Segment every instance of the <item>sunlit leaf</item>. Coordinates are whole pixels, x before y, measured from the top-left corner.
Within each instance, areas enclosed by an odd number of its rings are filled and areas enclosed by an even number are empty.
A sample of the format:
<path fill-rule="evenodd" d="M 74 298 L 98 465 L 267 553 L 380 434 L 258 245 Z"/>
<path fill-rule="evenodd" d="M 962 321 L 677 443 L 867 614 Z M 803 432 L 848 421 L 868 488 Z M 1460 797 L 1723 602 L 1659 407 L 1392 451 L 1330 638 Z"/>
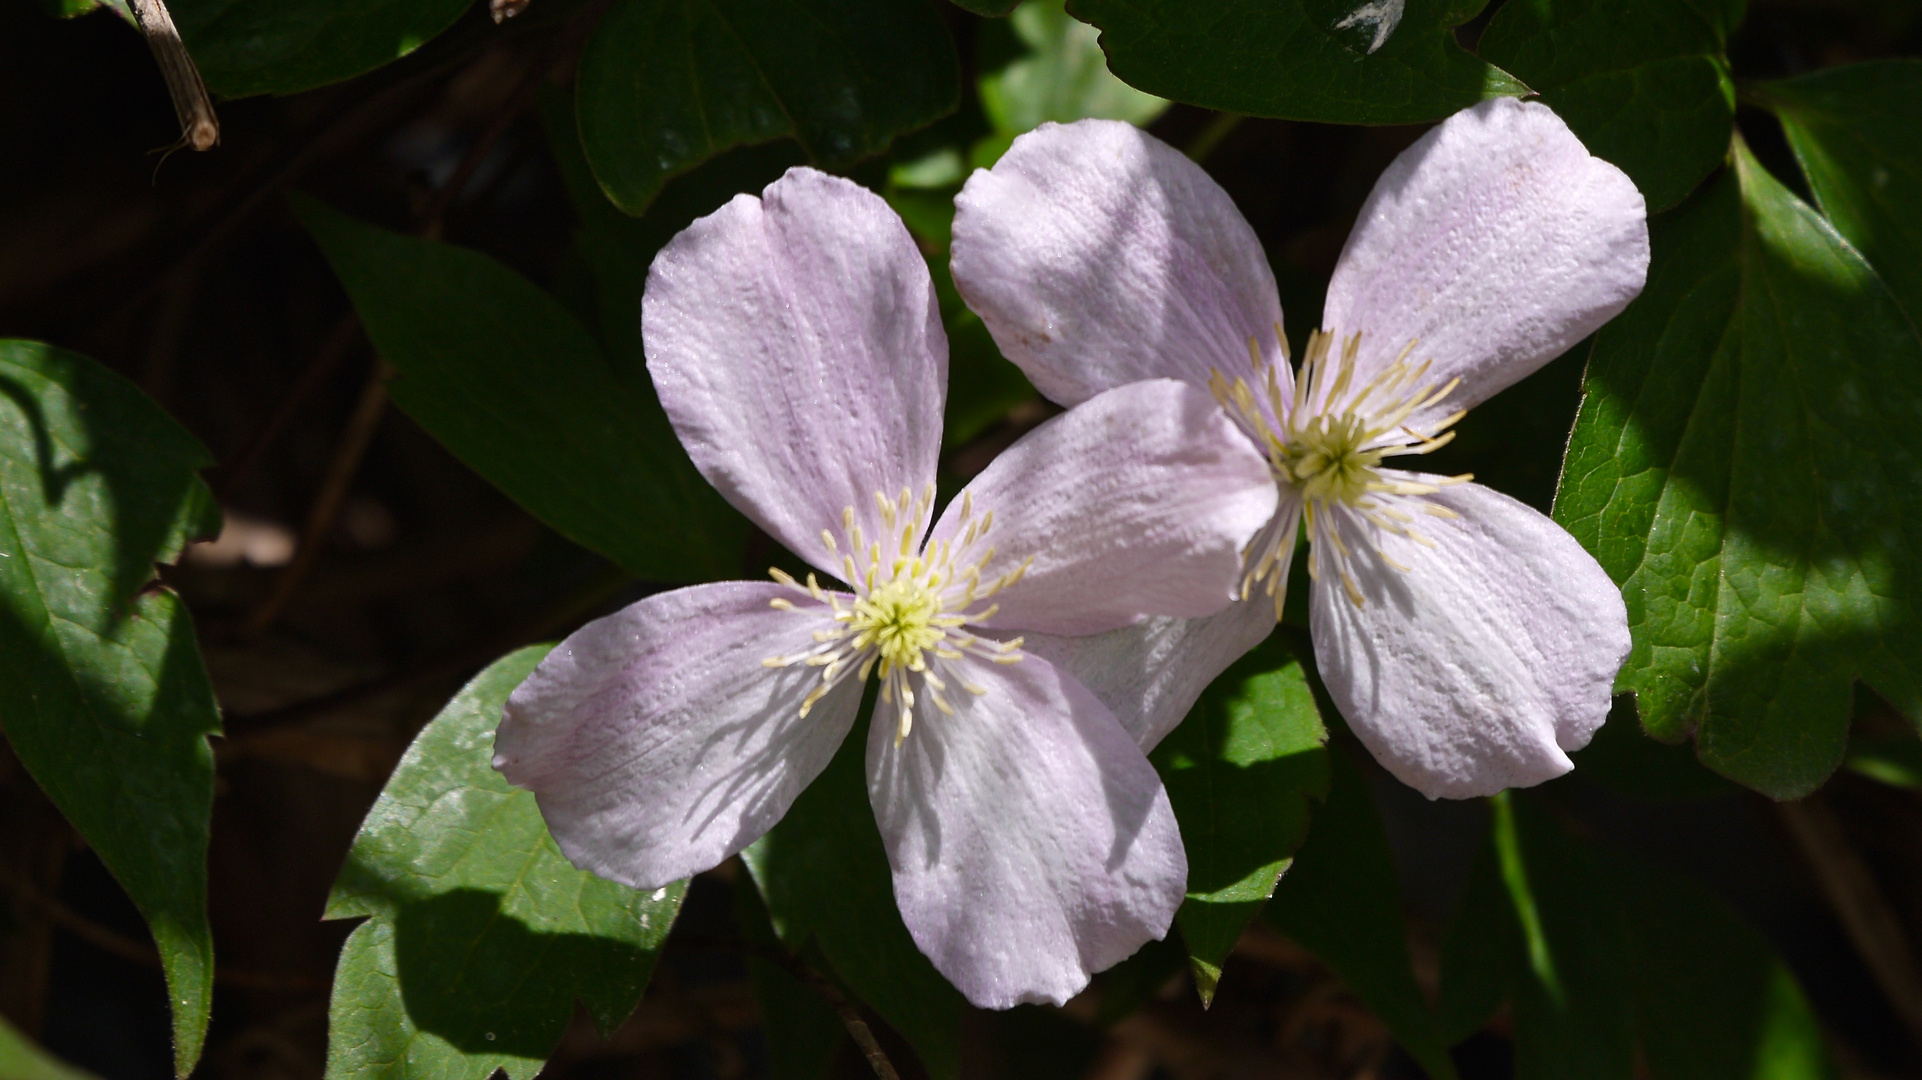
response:
<path fill-rule="evenodd" d="M 330 1011 L 328 1077 L 487 1080 L 499 1068 L 516 1080 L 536 1075 L 581 1001 L 604 1035 L 629 1014 L 638 1001 L 682 900 L 682 884 L 642 893 L 571 867 L 549 835 L 532 794 L 509 786 L 490 766 L 494 734 L 505 699 L 548 651 L 539 645 L 507 655 L 476 677 L 415 740 L 361 827 L 328 903 L 325 918 L 368 918 L 349 937 L 338 963 Z"/>
<path fill-rule="evenodd" d="M 1682 200 L 1726 157 L 1734 115 L 1736 93 L 1723 55 L 1727 36 L 1741 20 L 1740 0 L 1515 0 L 1502 6 L 1479 42 L 1480 54 L 1529 83 L 1595 154 L 1625 170 L 1646 198 L 1652 211 L 1665 209 Z"/>
<path fill-rule="evenodd" d="M 173 562 L 189 539 L 218 531 L 219 514 L 197 471 L 212 462 L 204 449 L 135 386 L 85 357 L 33 342 L 0 340 L 0 721 L 18 759 L 96 852 L 146 918 L 163 962 L 173 1012 L 176 1070 L 184 1078 L 199 1057 L 211 1005 L 213 957 L 206 912 L 206 858 L 214 774 L 207 736 L 219 730 L 219 717 L 186 608 L 172 592 L 150 586 L 156 562 Z"/>
<path fill-rule="evenodd" d="M 1015 11 L 1004 26 L 1021 53 L 982 75 L 978 83 L 981 105 L 990 123 L 1001 132 L 1019 134 L 1049 121 L 1065 123 L 1085 118 L 1115 119 L 1145 126 L 1168 108 L 1168 101 L 1135 89 L 1111 75 L 1098 41 L 1098 30 L 1067 15 L 1063 0 L 1030 0 Z M 981 28 L 984 39 L 999 27 L 993 25 Z"/>
<path fill-rule="evenodd" d="M 1523 94 L 1527 88 L 1509 74 L 1460 48 L 1453 29 L 1477 13 L 1483 3 L 1452 0 L 1227 0 L 1199 6 L 1190 0 L 1069 0 L 1070 13 L 1099 27 L 1113 73 L 1139 90 L 1174 100 L 1249 115 L 1350 124 L 1414 123 L 1441 119 L 1486 97 Z"/>
<path fill-rule="evenodd" d="M 1150 756 L 1163 779 L 1180 827 L 1189 865 L 1188 893 L 1176 916 L 1203 1002 L 1211 1002 L 1223 963 L 1249 921 L 1263 909 L 1308 830 L 1308 798 L 1325 799 L 1329 783 L 1325 730 L 1302 670 L 1279 634 L 1219 675 L 1183 721 Z"/>
<path fill-rule="evenodd" d="M 1635 693 L 1644 727 L 1667 742 L 1693 736 L 1701 760 L 1720 773 L 1779 799 L 1812 791 L 1843 759 L 1854 679 L 1864 679 L 1911 721 L 1922 716 L 1922 626 L 1917 626 L 1913 553 L 1922 541 L 1922 342 L 1875 272 L 1820 216 L 1794 198 L 1738 145 L 1734 166 L 1687 203 L 1653 223 L 1654 260 L 1645 294 L 1599 334 L 1588 369 L 1584 402 L 1571 440 L 1555 514 L 1623 587 L 1635 643 L 1617 687 Z"/>
<path fill-rule="evenodd" d="M 631 214 L 643 212 L 668 179 L 731 147 L 792 137 L 818 165 L 840 168 L 885 149 L 896 135 L 927 124 L 955 108 L 959 92 L 959 66 L 946 27 L 930 0 L 621 0 L 601 21 L 582 58 L 577 87 L 579 126 L 587 157 L 608 197 Z"/>
<path fill-rule="evenodd" d="M 644 378 L 621 378 L 580 323 L 546 293 L 486 256 L 454 246 L 387 233 L 303 199 L 296 209 L 340 276 L 378 352 L 398 373 L 388 386 L 394 401 L 460 459 L 562 534 L 649 581 L 690 582 L 738 575 L 746 524 L 693 469 Z"/>

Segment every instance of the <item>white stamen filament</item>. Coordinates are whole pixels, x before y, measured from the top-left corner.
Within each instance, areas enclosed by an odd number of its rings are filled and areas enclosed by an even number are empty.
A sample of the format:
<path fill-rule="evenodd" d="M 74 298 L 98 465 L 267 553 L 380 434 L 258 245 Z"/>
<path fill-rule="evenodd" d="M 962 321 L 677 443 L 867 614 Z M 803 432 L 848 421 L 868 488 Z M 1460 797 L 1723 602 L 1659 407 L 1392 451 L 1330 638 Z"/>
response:
<path fill-rule="evenodd" d="M 829 529 L 821 532 L 825 550 L 841 559 L 844 578 L 854 591 L 851 605 L 843 605 L 843 596 L 823 590 L 812 573 L 804 585 L 777 567 L 768 572 L 776 582 L 830 607 L 831 626 L 813 632 L 814 647 L 799 653 L 765 658 L 762 665 L 772 668 L 800 665 L 823 668 L 822 678 L 801 703 L 801 716 L 851 673 L 863 682 L 878 668 L 881 704 L 893 707 L 896 745 L 911 732 L 918 684 L 927 701 L 943 715 L 955 711 L 945 696 L 950 680 L 972 695 L 987 693 L 945 668 L 968 654 L 1003 665 L 1020 661 L 1022 639 L 1000 641 L 973 634 L 967 627 L 993 617 L 1000 605 L 988 601 L 1023 578 L 1032 559 L 984 583 L 983 573 L 996 554 L 993 546 L 975 552 L 994 524 L 991 510 L 976 517 L 970 493 L 964 493 L 956 539 L 934 541 L 914 555 L 914 544 L 929 524 L 935 493 L 932 484 L 917 498 L 905 488 L 893 499 L 878 491 L 873 498 L 887 541 L 866 541 L 851 506 L 844 510 L 841 525 L 845 551 Z M 785 597 L 769 601 L 776 609 L 801 611 Z"/>
<path fill-rule="evenodd" d="M 1393 362 L 1356 388 L 1361 333 L 1348 336 L 1337 354 L 1333 333 L 1313 331 L 1291 393 L 1284 395 L 1277 365 L 1263 358 L 1258 341 L 1249 339 L 1251 375 L 1230 380 L 1218 372 L 1211 373 L 1210 390 L 1241 427 L 1267 450 L 1271 471 L 1283 490 L 1283 510 L 1245 549 L 1241 598 L 1248 599 L 1263 581 L 1280 620 L 1295 541 L 1291 506 L 1298 505 L 1310 544 L 1308 571 L 1313 580 L 1330 570 L 1351 602 L 1360 608 L 1366 600 L 1349 569 L 1357 554 L 1342 535 L 1344 529 L 1387 567 L 1406 573 L 1411 569 L 1385 552 L 1378 534 L 1398 535 L 1417 545 L 1433 549 L 1435 541 L 1410 527 L 1418 513 L 1451 520 L 1459 515 L 1427 500 L 1444 486 L 1473 479 L 1469 474 L 1423 482 L 1388 473 L 1381 463 L 1389 457 L 1432 453 L 1454 439 L 1453 425 L 1466 414 L 1462 410 L 1416 429 L 1409 419 L 1444 400 L 1459 384 L 1459 378 L 1438 387 L 1426 377 L 1432 362 L 1410 363 L 1418 342 L 1410 341 Z M 1274 328 L 1285 364 L 1288 350 L 1278 325 Z"/>

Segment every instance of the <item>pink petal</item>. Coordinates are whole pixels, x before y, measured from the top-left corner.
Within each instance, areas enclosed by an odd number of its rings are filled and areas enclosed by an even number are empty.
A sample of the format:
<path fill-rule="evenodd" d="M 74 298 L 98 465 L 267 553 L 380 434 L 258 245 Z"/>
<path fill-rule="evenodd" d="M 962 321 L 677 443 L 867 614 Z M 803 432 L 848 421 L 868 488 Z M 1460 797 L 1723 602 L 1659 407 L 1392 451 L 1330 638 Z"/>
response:
<path fill-rule="evenodd" d="M 1556 115 L 1544 105 L 1497 97 L 1454 115 L 1400 154 L 1378 181 L 1351 232 L 1329 287 L 1322 327 L 1343 337 L 1362 332 L 1358 386 L 1415 340 L 1413 361 L 1432 360 L 1429 376 L 1437 388 L 1458 376 L 1463 383 L 1443 402 L 1410 421 L 1415 424 L 1470 407 L 1552 360 L 1618 313 L 1641 291 L 1650 258 L 1643 197 L 1619 169 L 1591 155 Z"/>
<path fill-rule="evenodd" d="M 496 739 L 495 765 L 510 782 L 535 792 L 547 824 L 564 854 L 580 868 L 631 886 L 650 889 L 713 867 L 766 832 L 829 761 L 855 719 L 862 683 L 847 678 L 800 717 L 801 700 L 820 683 L 820 668 L 766 668 L 763 659 L 811 647 L 811 631 L 828 624 L 827 608 L 772 583 L 729 582 L 690 587 L 653 596 L 580 629 L 560 644 L 509 698 Z M 796 611 L 769 608 L 776 596 L 793 600 Z"/>
<path fill-rule="evenodd" d="M 988 326 L 1002 352 L 1023 369 L 1041 392 L 1062 404 L 1075 404 L 1111 387 L 1151 377 L 1173 377 L 1206 387 L 1212 368 L 1232 376 L 1248 369 L 1251 337 L 1271 360 L 1279 357 L 1278 327 L 1282 319 L 1274 278 L 1259 242 L 1226 193 L 1190 159 L 1128 123 L 1085 119 L 1069 125 L 1046 124 L 1018 138 L 991 171 L 976 171 L 956 200 L 951 267 L 958 290 Z"/>
<path fill-rule="evenodd" d="M 1233 603 L 1216 615 L 1194 619 L 1153 617 L 1137 624 L 1088 637 L 1023 633 L 1023 651 L 1044 658 L 1089 689 L 1112 712 L 1145 753 L 1151 750 L 1185 718 L 1202 692 L 1225 669 L 1268 637 L 1276 625 L 1272 603 L 1263 596 L 1249 601 Z"/>
<path fill-rule="evenodd" d="M 894 873 L 895 894 L 904 920 L 920 949 L 967 998 L 981 1007 L 1004 1008 L 1022 1002 L 1064 1002 L 1085 987 L 1090 977 L 1166 934 L 1185 891 L 1187 863 L 1168 798 L 1152 766 L 1110 713 L 1083 688 L 1035 656 L 1011 665 L 995 665 L 972 657 L 949 663 L 950 681 L 971 680 L 987 693 L 952 692 L 953 716 L 920 706 L 912 732 L 896 746 L 893 725 L 876 722 L 870 731 L 867 755 L 870 795 Z"/>
<path fill-rule="evenodd" d="M 1624 602 L 1606 572 L 1566 531 L 1524 504 L 1479 485 L 1462 483 L 1430 498 L 1461 516 L 1453 520 L 1423 518 L 1417 529 L 1436 544 L 1430 549 L 1396 536 L 1382 539 L 1383 550 L 1410 570 L 1394 571 L 1357 546 L 1350 567 L 1366 603 L 1357 609 L 1331 575 L 1323 574 L 1312 592 L 1311 623 L 1321 674 L 1332 698 L 1357 735 L 1389 772 L 1430 797 L 1466 798 L 1544 782 L 1573 768 L 1565 753 L 1583 747 L 1607 717 L 1614 678 L 1631 647 Z"/>
<path fill-rule="evenodd" d="M 851 506 L 867 537 L 882 538 L 874 496 L 908 489 L 918 496 L 934 480 L 946 383 L 947 345 L 927 268 L 901 221 L 878 196 L 846 180 L 798 167 L 765 189 L 761 200 L 743 194 L 680 233 L 654 260 L 643 301 L 643 334 L 650 374 L 666 412 L 699 470 L 729 501 L 792 551 L 833 575 L 841 574 L 841 560 L 823 547 L 822 529 L 840 534 L 844 508 Z"/>
<path fill-rule="evenodd" d="M 931 534 L 932 541 L 964 537 L 963 507 L 994 514 L 992 530 L 976 547 L 992 546 L 995 554 L 982 570 L 984 582 L 1028 564 L 1025 576 L 994 598 L 1001 610 L 985 626 L 1066 634 L 1093 633 L 1132 623 L 1147 613 L 1191 617 L 1213 614 L 1228 604 L 1238 580 L 1241 548 L 1274 513 L 1278 492 L 1265 460 L 1206 392 L 1171 379 L 1136 382 L 1098 395 L 1030 432 L 991 463 L 947 509 Z"/>

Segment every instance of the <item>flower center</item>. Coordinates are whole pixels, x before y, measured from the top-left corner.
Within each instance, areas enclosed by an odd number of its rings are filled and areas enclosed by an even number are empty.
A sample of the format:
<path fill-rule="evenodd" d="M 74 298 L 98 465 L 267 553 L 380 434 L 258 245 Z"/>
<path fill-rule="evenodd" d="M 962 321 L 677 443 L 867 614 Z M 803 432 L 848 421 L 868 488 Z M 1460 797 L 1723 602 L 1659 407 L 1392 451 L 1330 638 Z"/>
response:
<path fill-rule="evenodd" d="M 1430 453 L 1453 440 L 1452 426 L 1466 414 L 1460 411 L 1416 429 L 1409 420 L 1445 399 L 1459 383 L 1459 378 L 1438 389 L 1426 377 L 1430 362 L 1408 362 L 1418 342 L 1410 341 L 1396 358 L 1364 384 L 1356 383 L 1361 334 L 1350 335 L 1336 354 L 1333 333 L 1314 331 L 1291 393 L 1284 393 L 1276 366 L 1265 359 L 1256 340 L 1249 341 L 1254 388 L 1244 376 L 1230 381 L 1217 372 L 1211 376 L 1211 390 L 1244 430 L 1266 450 L 1276 482 L 1299 503 L 1310 541 L 1308 572 L 1316 579 L 1330 562 L 1350 600 L 1359 607 L 1364 598 L 1348 568 L 1354 553 L 1343 538 L 1344 527 L 1388 567 L 1408 570 L 1382 549 L 1379 533 L 1398 535 L 1426 547 L 1434 542 L 1411 527 L 1418 513 L 1450 519 L 1455 513 L 1426 499 L 1446 485 L 1471 480 L 1471 475 L 1421 480 L 1382 466 L 1387 457 Z M 1264 581 L 1280 619 L 1295 535 L 1285 512 L 1254 538 L 1244 556 L 1243 599 Z"/>
<path fill-rule="evenodd" d="M 812 572 L 803 584 L 776 567 L 769 574 L 778 582 L 830 608 L 830 626 L 813 631 L 814 647 L 801 653 L 766 658 L 763 666 L 784 667 L 796 664 L 823 668 L 821 681 L 802 702 L 799 715 L 806 716 L 814 704 L 852 672 L 863 682 L 878 668 L 881 704 L 898 707 L 897 744 L 909 733 L 918 690 L 944 715 L 954 711 L 945 696 L 951 683 L 977 696 L 986 690 L 946 670 L 948 663 L 972 655 L 1003 664 L 1019 662 L 1021 639 L 1002 641 L 981 637 L 965 628 L 993 617 L 998 608 L 989 599 L 1024 576 L 1028 563 L 986 581 L 982 575 L 996 552 L 985 540 L 993 524 L 993 511 L 975 516 L 971 493 L 964 493 L 957 538 L 936 542 L 914 554 L 914 542 L 927 527 L 935 491 L 931 485 L 917 500 L 905 489 L 894 499 L 875 493 L 886 539 L 869 542 L 850 507 L 844 509 L 840 541 L 829 529 L 821 533 L 827 552 L 842 559 L 842 575 L 854 591 L 852 596 L 823 589 Z M 819 606 L 801 609 L 787 598 L 775 598 L 771 606 L 818 616 Z"/>

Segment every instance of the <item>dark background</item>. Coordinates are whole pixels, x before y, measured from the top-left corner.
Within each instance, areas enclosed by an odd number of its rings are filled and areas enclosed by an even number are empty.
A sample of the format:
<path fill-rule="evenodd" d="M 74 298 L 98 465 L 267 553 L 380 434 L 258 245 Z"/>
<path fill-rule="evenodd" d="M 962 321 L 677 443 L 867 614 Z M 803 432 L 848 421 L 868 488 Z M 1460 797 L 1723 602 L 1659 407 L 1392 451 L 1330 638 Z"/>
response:
<path fill-rule="evenodd" d="M 166 152 L 179 132 L 165 91 L 141 37 L 109 12 L 59 21 L 34 0 L 0 0 L 0 336 L 37 338 L 88 354 L 133 379 L 201 439 L 220 464 L 209 476 L 230 517 L 227 541 L 197 549 L 163 576 L 191 605 L 224 712 L 211 855 L 211 910 L 221 968 L 203 1077 L 320 1077 L 324 1066 L 328 980 L 349 924 L 320 922 L 323 900 L 360 819 L 408 742 L 467 676 L 512 646 L 551 637 L 650 590 L 540 526 L 392 408 L 356 409 L 376 362 L 332 274 L 287 209 L 285 193 L 302 190 L 365 220 L 482 249 L 565 296 L 570 283 L 572 213 L 526 80 L 557 33 L 538 9 L 497 29 L 481 9 L 417 54 L 358 80 L 293 97 L 224 103 L 222 144 L 210 153 Z M 1600 766 L 1552 786 L 1548 797 L 1577 829 L 1696 875 L 1756 922 L 1803 981 L 1848 1076 L 1922 1076 L 1922 1054 L 1820 884 L 1848 871 L 1819 860 L 1856 859 L 1913 942 L 1922 942 L 1922 796 L 1844 773 L 1818 803 L 1847 843 L 1812 860 L 1772 803 L 1734 790 L 1687 800 L 1630 798 L 1599 781 Z M 1230 962 L 1215 1007 L 1205 1015 L 1179 976 L 1150 1007 L 1104 1032 L 1074 1008 L 970 1016 L 968 1071 L 984 1077 L 1416 1076 L 1379 1024 L 1311 955 L 1259 928 Z M 118 887 L 0 745 L 0 1012 L 66 1060 L 115 1080 L 171 1075 L 165 993 L 143 924 Z M 645 1002 L 610 1043 L 579 1018 L 546 1075 L 561 1077 L 740 1077 L 765 1075 L 769 1051 L 735 939 L 734 883 L 724 870 L 698 879 Z M 1267 244 L 1295 329 L 1306 329 L 1350 222 L 1378 171 L 1420 131 L 1246 120 L 1206 160 Z M 1757 0 L 1730 51 L 1738 77 L 1761 78 L 1922 49 L 1922 4 L 1885 0 Z M 1470 416 L 1448 464 L 1545 509 L 1577 399 L 1581 349 Z M 1400 862 L 1418 974 L 1433 988 L 1442 928 L 1486 825 L 1483 805 L 1428 802 L 1371 772 Z M 1457 1050 L 1466 1077 L 1508 1075 L 1502 1017 Z M 1743 134 L 1779 178 L 1800 184 L 1772 120 L 1745 110 Z M 1178 146 L 1192 142 L 1213 116 L 1177 105 L 1151 129 Z M 946 7 L 965 64 L 995 52 L 978 19 Z M 983 459 L 1039 413 L 1019 410 L 956 461 Z M 289 578 L 286 557 L 303 529 L 316 535 L 318 558 Z M 1895 723 L 1879 702 L 1863 701 L 1861 724 Z M 1603 741 L 1642 738 L 1625 724 L 1610 724 Z M 844 1075 L 864 1076 L 861 1059 L 844 1047 Z"/>

